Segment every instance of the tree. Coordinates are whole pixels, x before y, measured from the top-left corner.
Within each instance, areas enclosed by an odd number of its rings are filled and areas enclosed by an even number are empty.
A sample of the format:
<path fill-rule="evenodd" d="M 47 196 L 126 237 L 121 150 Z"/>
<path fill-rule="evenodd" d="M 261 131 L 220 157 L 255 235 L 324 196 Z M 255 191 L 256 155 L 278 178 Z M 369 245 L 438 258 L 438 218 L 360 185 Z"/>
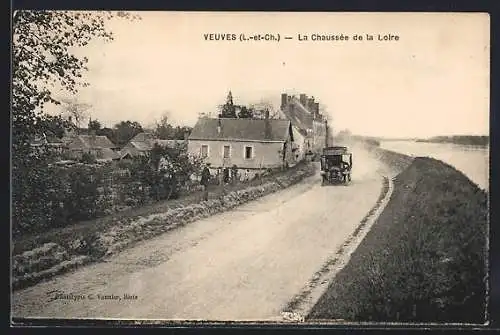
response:
<path fill-rule="evenodd" d="M 127 143 L 135 136 L 143 131 L 142 126 L 138 122 L 126 121 L 122 121 L 114 126 L 115 138 L 115 143 L 119 145 L 123 145 Z"/>
<path fill-rule="evenodd" d="M 252 109 L 247 108 L 246 106 L 242 106 L 238 115 L 239 118 L 253 118 L 253 114 L 254 110 Z"/>
<path fill-rule="evenodd" d="M 156 122 L 153 133 L 158 139 L 167 140 L 182 140 L 185 136 L 191 132 L 192 128 L 187 126 L 174 126 L 169 123 L 169 118 L 168 113 L 165 113 L 160 120 Z"/>
<path fill-rule="evenodd" d="M 80 103 L 75 99 L 62 98 L 58 100 L 63 104 L 62 111 L 62 115 L 68 120 L 73 123 L 77 128 L 81 127 L 82 123 L 89 115 L 89 110 L 92 106 L 89 104 L 84 103 Z"/>
<path fill-rule="evenodd" d="M 236 112 L 236 107 L 233 102 L 232 92 L 230 90 L 226 99 L 226 103 L 224 105 L 220 106 L 220 110 L 219 117 L 224 118 L 235 118 L 237 117 Z"/>
<path fill-rule="evenodd" d="M 54 96 L 55 91 L 62 90 L 76 95 L 79 88 L 87 85 L 83 79 L 83 75 L 86 70 L 87 58 L 76 56 L 75 49 L 83 47 L 96 38 L 111 42 L 113 35 L 105 29 L 105 22 L 115 15 L 110 12 L 98 12 L 40 11 L 26 11 L 14 11 L 12 19 L 12 96 L 11 111 L 12 147 L 13 221 L 13 230 L 24 222 L 38 222 L 37 218 L 32 217 L 32 207 L 36 202 L 48 203 L 46 190 L 51 188 L 43 183 L 53 177 L 47 166 L 52 156 L 48 149 L 44 151 L 34 151 L 30 144 L 33 137 L 55 128 L 59 132 L 64 126 L 63 120 L 49 117 L 44 111 L 44 105 L 48 103 L 61 104 Z M 132 17 L 125 13 L 120 13 L 119 17 Z"/>
<path fill-rule="evenodd" d="M 115 131 L 116 130 L 106 127 L 98 130 L 96 130 L 96 135 L 108 137 L 113 143 L 117 145 L 118 144 L 116 140 L 117 138 Z"/>
<path fill-rule="evenodd" d="M 169 120 L 168 113 L 164 113 L 164 114 L 159 121 L 157 121 L 155 126 L 154 133 L 155 137 L 156 137 L 163 140 L 170 139 L 172 138 L 174 134 L 174 130 L 173 126 L 169 123 Z"/>
<path fill-rule="evenodd" d="M 12 165 L 14 170 L 18 164 L 24 165 L 29 163 L 25 160 L 31 153 L 30 141 L 33 136 L 43 134 L 46 130 L 44 107 L 45 103 L 53 103 L 57 105 L 61 103 L 53 94 L 57 87 L 72 94 L 76 94 L 79 88 L 88 85 L 82 79 L 86 69 L 87 58 L 76 56 L 74 52 L 75 48 L 83 47 L 95 38 L 110 42 L 113 38 L 112 33 L 105 29 L 105 22 L 115 15 L 111 12 L 81 12 L 59 11 L 30 11 L 26 10 L 13 12 L 12 77 Z M 125 13 L 119 13 L 118 17 L 137 18 Z"/>
<path fill-rule="evenodd" d="M 78 87 L 86 84 L 79 80 L 86 69 L 87 58 L 78 58 L 70 50 L 74 47 L 84 46 L 95 37 L 112 40 L 111 34 L 104 29 L 104 22 L 111 14 L 85 12 L 87 13 L 60 11 L 16 11 L 13 15 L 13 47 L 12 62 L 13 66 L 12 91 L 12 114 L 13 152 L 25 156 L 29 150 L 29 141 L 32 135 L 45 131 L 41 121 L 44 117 L 43 112 L 44 104 L 51 102 L 57 104 L 61 103 L 53 97 L 52 91 L 54 86 L 58 85 L 71 93 L 76 93 Z"/>
<path fill-rule="evenodd" d="M 192 127 L 186 126 L 176 126 L 175 130 L 174 131 L 174 135 L 173 139 L 182 140 L 191 133 L 192 129 Z"/>
<path fill-rule="evenodd" d="M 268 113 L 269 111 L 269 118 L 274 119 L 279 117 L 279 111 L 275 110 L 273 103 L 270 100 L 262 99 L 259 102 L 250 104 L 249 107 L 253 112 L 253 117 L 256 118 L 264 118 L 267 111 Z"/>
<path fill-rule="evenodd" d="M 65 134 L 65 130 L 72 126 L 68 121 L 63 119 L 60 115 L 55 116 L 51 115 L 48 115 L 38 121 L 40 122 L 39 126 L 46 131 L 44 131 L 44 135 L 52 135 L 58 138 L 62 138 Z"/>
<path fill-rule="evenodd" d="M 100 129 L 101 131 L 101 123 L 97 120 L 91 120 L 90 118 L 88 125 L 88 130 L 91 131 L 95 131 L 97 135 L 97 133 Z"/>

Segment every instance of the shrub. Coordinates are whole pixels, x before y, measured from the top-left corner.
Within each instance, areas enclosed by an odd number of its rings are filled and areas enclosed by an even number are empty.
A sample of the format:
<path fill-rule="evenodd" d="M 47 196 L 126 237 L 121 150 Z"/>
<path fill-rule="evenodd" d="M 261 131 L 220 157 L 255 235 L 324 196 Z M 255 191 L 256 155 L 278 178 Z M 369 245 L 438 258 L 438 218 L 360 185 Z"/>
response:
<path fill-rule="evenodd" d="M 86 152 L 84 152 L 83 154 L 82 152 L 82 156 L 80 160 L 83 163 L 88 164 L 92 164 L 96 162 L 96 157 L 90 153 Z"/>

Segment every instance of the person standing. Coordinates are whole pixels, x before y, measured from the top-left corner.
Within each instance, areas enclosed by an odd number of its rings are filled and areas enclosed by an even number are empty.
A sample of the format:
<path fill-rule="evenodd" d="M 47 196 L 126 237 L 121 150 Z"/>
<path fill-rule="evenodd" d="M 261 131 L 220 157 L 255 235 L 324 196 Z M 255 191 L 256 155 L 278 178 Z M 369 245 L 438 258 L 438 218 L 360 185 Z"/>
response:
<path fill-rule="evenodd" d="M 211 176 L 209 168 L 210 164 L 208 164 L 210 163 L 206 164 L 202 172 L 201 179 L 201 181 L 200 182 L 203 187 L 203 199 L 204 201 L 208 201 L 208 187 L 210 180 Z"/>
<path fill-rule="evenodd" d="M 233 184 L 235 184 L 237 183 L 238 175 L 238 169 L 236 165 L 233 165 L 231 169 L 231 180 Z"/>

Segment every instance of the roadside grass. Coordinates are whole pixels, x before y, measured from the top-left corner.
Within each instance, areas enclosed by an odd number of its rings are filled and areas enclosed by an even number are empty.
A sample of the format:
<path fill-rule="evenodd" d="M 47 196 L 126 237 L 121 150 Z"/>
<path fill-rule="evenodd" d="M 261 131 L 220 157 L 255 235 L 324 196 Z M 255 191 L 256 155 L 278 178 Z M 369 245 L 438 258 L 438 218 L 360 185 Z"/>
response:
<path fill-rule="evenodd" d="M 387 206 L 377 221 L 353 254 L 349 263 L 337 275 L 327 290 L 308 315 L 307 319 L 341 319 L 350 321 L 401 322 L 434 322 L 485 323 L 487 270 L 488 207 L 487 194 L 456 169 L 440 161 L 429 158 L 415 158 L 411 164 L 394 179 L 394 191 Z"/>

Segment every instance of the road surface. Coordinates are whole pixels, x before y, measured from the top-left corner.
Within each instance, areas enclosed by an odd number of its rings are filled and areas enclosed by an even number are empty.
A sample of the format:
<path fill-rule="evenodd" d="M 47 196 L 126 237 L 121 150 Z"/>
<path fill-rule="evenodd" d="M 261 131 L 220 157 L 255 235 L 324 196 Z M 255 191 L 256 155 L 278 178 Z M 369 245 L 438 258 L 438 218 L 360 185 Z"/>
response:
<path fill-rule="evenodd" d="M 383 166 L 362 149 L 353 147 L 353 179 L 350 186 L 321 186 L 319 174 L 307 179 L 298 185 L 241 206 L 234 210 L 197 221 L 136 245 L 102 263 L 89 265 L 67 274 L 14 293 L 12 299 L 12 316 L 17 317 L 153 319 L 215 320 L 279 320 L 282 309 L 322 265 L 343 243 L 375 203 L 381 191 Z M 73 300 L 55 298 L 57 294 L 73 295 Z M 109 298 L 114 295 L 120 299 L 99 299 L 98 294 Z"/>

